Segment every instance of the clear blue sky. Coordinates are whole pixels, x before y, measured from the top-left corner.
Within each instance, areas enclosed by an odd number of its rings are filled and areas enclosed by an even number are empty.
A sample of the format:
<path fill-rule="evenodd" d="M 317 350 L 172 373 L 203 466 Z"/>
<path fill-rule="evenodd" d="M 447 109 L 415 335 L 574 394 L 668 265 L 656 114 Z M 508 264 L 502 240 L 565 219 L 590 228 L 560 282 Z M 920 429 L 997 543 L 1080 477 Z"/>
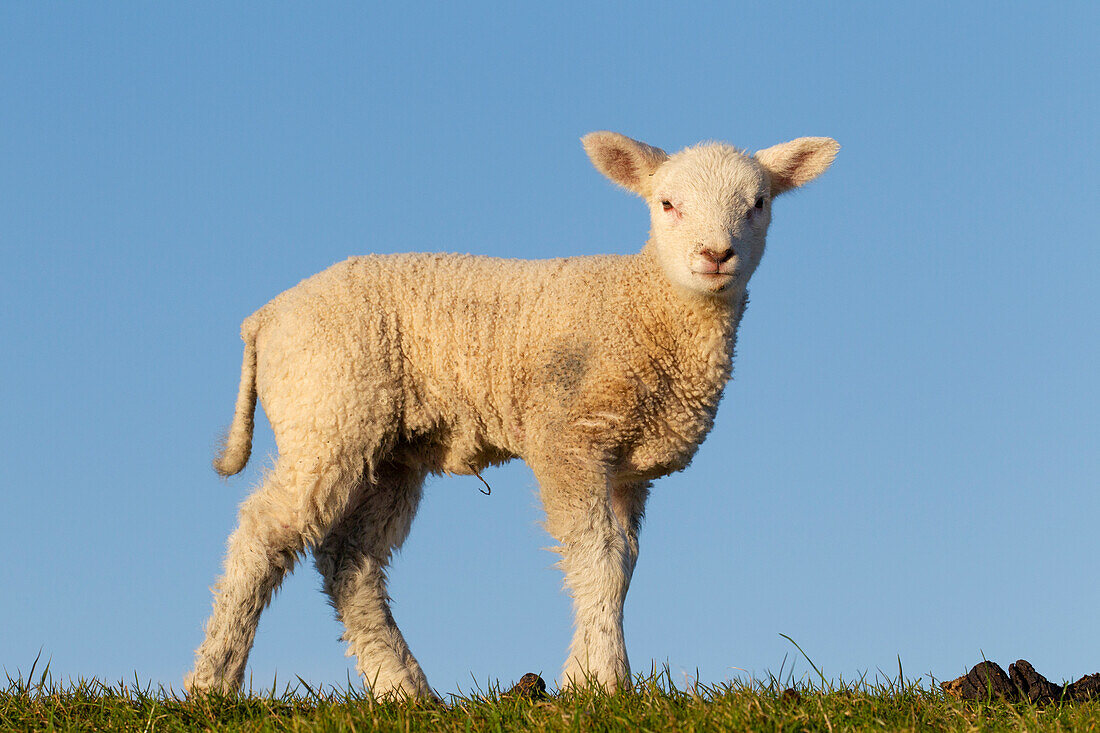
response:
<path fill-rule="evenodd" d="M 352 253 L 440 250 L 538 258 L 640 249 L 647 231 L 645 208 L 591 169 L 577 138 L 608 128 L 671 150 L 708 138 L 757 149 L 802 135 L 832 135 L 844 146 L 833 169 L 805 190 L 776 202 L 768 254 L 754 279 L 731 382 L 712 433 L 689 469 L 656 483 L 627 610 L 627 642 L 636 671 L 655 663 L 706 682 L 778 671 L 794 637 L 830 678 L 897 669 L 951 679 L 984 657 L 1006 664 L 1023 656 L 1052 678 L 1100 671 L 1096 559 L 1100 546 L 1100 324 L 1097 170 L 1100 12 L 1095 3 L 633 4 L 617 11 L 578 3 L 325 4 L 165 3 L 115 4 L 35 2 L 0 5 L 0 446 L 0 668 L 26 672 L 40 648 L 58 677 L 137 678 L 178 688 L 198 642 L 234 513 L 274 449 L 267 423 L 259 420 L 255 456 L 244 475 L 222 482 L 208 466 L 217 435 L 231 418 L 240 365 L 239 321 L 280 291 Z M 557 676 L 572 623 L 527 468 L 517 463 L 484 474 L 494 491 L 483 497 L 476 478 L 433 478 L 408 543 L 391 570 L 394 613 L 435 687 L 444 693 L 533 671 Z M 257 688 L 299 675 L 314 684 L 344 684 L 354 672 L 310 561 L 300 566 L 262 619 L 249 670 Z"/>

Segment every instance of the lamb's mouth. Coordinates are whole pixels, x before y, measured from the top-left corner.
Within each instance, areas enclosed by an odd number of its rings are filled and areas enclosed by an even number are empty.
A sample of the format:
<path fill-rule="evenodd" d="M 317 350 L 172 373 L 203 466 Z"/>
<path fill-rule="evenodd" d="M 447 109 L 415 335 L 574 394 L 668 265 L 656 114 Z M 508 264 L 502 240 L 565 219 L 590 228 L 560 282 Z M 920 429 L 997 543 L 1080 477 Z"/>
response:
<path fill-rule="evenodd" d="M 719 293 L 724 292 L 730 288 L 736 280 L 736 272 L 692 272 L 697 276 L 702 279 L 702 286 L 708 291 L 714 293 Z"/>

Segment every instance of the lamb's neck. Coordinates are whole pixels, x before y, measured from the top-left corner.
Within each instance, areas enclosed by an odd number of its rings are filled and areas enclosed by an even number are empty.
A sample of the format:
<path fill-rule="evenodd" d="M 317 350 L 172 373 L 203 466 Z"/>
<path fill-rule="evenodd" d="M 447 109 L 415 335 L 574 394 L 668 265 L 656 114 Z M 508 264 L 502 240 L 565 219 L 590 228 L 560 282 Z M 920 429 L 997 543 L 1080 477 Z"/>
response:
<path fill-rule="evenodd" d="M 734 293 L 722 298 L 686 292 L 668 280 L 657 260 L 655 245 L 650 241 L 638 256 L 647 281 L 643 290 L 647 296 L 638 299 L 642 316 L 650 326 L 681 344 L 692 344 L 715 357 L 728 359 L 732 358 L 737 329 L 747 301 L 747 292 Z"/>

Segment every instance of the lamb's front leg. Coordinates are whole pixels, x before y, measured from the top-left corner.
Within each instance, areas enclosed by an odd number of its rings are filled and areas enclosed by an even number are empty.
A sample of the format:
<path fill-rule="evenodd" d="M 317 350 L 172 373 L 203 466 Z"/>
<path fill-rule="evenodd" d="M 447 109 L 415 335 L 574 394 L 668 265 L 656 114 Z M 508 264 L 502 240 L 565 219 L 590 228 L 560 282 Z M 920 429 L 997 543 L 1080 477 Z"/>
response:
<path fill-rule="evenodd" d="M 651 481 L 640 481 L 626 482 L 618 481 L 613 484 L 611 495 L 612 508 L 620 524 L 625 529 L 630 561 L 630 577 L 636 565 L 639 552 L 639 543 L 638 538 L 645 510 L 645 505 L 648 498 Z"/>
<path fill-rule="evenodd" d="M 596 462 L 544 458 L 534 465 L 547 518 L 547 530 L 558 542 L 565 583 L 574 600 L 575 632 L 561 680 L 563 685 L 580 685 L 593 681 L 610 690 L 629 683 L 630 671 L 623 630 L 623 607 L 635 559 L 628 533 L 616 515 L 612 503 L 612 488 L 603 465 Z"/>

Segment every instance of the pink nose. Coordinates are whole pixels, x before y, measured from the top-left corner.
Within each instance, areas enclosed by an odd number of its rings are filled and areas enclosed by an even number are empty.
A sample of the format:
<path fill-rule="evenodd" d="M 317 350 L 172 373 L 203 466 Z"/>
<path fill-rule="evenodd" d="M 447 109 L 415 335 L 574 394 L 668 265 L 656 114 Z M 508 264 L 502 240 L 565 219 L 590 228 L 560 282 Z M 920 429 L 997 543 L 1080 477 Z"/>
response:
<path fill-rule="evenodd" d="M 728 261 L 733 255 L 732 249 L 727 249 L 721 252 L 717 252 L 710 249 L 703 249 L 701 252 L 702 256 L 708 260 L 716 264 L 720 264 Z"/>

